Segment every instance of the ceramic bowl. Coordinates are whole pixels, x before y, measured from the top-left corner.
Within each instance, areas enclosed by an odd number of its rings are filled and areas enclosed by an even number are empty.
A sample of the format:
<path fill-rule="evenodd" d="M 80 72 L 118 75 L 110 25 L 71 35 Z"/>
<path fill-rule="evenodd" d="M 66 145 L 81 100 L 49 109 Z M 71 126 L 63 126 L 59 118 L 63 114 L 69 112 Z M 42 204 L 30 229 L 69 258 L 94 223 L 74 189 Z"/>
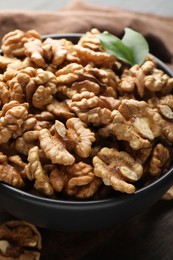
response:
<path fill-rule="evenodd" d="M 32 223 L 39 227 L 63 231 L 87 231 L 96 230 L 113 226 L 123 222 L 145 211 L 160 199 L 170 187 L 173 183 L 173 168 L 171 167 L 168 172 L 156 180 L 144 187 L 139 188 L 135 193 L 130 195 L 126 194 L 121 194 L 117 196 L 112 195 L 104 199 L 99 199 L 83 201 L 78 201 L 63 199 L 53 199 L 35 195 L 15 188 L 3 183 L 0 183 L 0 207 L 1 209 L 15 217 Z M 65 34 L 61 35 L 47 35 L 43 38 L 49 37 L 56 38 L 66 38 L 76 43 L 81 35 L 79 34 Z M 173 74 L 165 64 L 156 58 L 158 65 L 164 72 L 173 77 Z"/>

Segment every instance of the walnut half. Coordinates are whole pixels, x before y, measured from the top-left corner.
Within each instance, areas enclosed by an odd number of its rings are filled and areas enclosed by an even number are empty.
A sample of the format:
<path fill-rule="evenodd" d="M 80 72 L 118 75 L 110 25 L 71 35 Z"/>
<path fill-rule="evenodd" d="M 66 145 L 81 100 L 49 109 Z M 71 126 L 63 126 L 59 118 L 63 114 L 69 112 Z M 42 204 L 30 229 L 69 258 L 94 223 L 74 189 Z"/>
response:
<path fill-rule="evenodd" d="M 99 177 L 101 177 L 105 185 L 111 186 L 116 190 L 127 193 L 133 193 L 135 190 L 135 186 L 130 183 L 135 182 L 141 178 L 143 173 L 143 169 L 142 165 L 134 160 L 128 153 L 123 151 L 119 151 L 113 148 L 109 148 L 105 147 L 93 158 L 94 172 L 94 174 Z"/>
<path fill-rule="evenodd" d="M 0 259 L 8 259 L 12 260 L 16 259 L 23 260 L 39 260 L 40 258 L 40 252 L 42 245 L 42 240 L 41 235 L 37 228 L 33 225 L 27 222 L 18 220 L 12 220 L 4 223 L 0 226 Z"/>

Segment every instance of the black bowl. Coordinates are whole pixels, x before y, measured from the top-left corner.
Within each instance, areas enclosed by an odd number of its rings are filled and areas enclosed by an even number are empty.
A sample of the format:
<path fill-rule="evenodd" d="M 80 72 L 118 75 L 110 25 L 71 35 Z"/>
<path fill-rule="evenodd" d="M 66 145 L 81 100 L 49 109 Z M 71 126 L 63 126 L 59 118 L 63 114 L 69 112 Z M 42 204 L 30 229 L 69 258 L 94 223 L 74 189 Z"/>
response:
<path fill-rule="evenodd" d="M 63 199 L 52 199 L 34 195 L 24 191 L 15 188 L 3 183 L 0 183 L 0 208 L 15 217 L 32 223 L 39 227 L 40 227 L 63 231 L 87 231 L 96 230 L 113 226 L 123 222 L 143 212 L 159 200 L 171 186 L 173 183 L 173 167 L 169 171 L 159 178 L 146 186 L 138 189 L 135 193 L 130 195 L 126 194 L 122 194 L 114 196 L 113 195 L 105 199 L 99 199 L 84 201 L 78 201 Z M 49 37 L 56 38 L 66 38 L 76 43 L 81 35 L 81 34 L 59 34 L 57 35 L 47 35 L 43 38 Z M 164 72 L 173 77 L 173 74 L 165 64 L 156 58 L 158 65 Z"/>

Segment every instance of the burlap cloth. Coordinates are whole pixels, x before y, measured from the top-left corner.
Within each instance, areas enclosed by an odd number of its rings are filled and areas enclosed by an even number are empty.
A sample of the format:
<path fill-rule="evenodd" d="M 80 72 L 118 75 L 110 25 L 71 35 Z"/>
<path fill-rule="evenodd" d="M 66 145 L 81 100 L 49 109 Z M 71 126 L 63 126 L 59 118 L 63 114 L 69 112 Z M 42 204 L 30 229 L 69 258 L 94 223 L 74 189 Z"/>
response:
<path fill-rule="evenodd" d="M 123 35 L 124 27 L 130 27 L 142 33 L 148 41 L 150 48 L 150 52 L 155 55 L 166 63 L 171 67 L 173 66 L 173 17 L 166 17 L 143 13 L 132 12 L 118 8 L 112 7 L 102 7 L 86 3 L 88 1 L 72 0 L 64 9 L 53 12 L 13 11 L 0 10 L 0 41 L 3 35 L 12 30 L 16 29 L 20 29 L 24 30 L 33 29 L 37 30 L 40 34 L 60 33 L 85 32 L 95 27 L 102 31 L 106 30 L 120 37 Z M 154 237 L 149 235 L 152 227 L 157 223 L 156 219 L 157 214 L 160 214 L 158 207 L 155 206 L 154 211 L 145 214 L 146 215 L 112 229 L 95 231 L 86 233 L 66 233 L 55 231 L 41 229 L 43 240 L 42 259 L 66 259 L 89 259 L 125 259 L 153 259 L 152 255 L 155 250 L 161 250 L 156 236 L 160 236 L 160 233 L 154 233 Z M 149 219 L 151 214 L 154 214 L 154 222 L 150 222 L 145 232 L 146 227 L 144 223 Z M 162 245 L 162 252 L 165 257 L 169 250 Z M 163 206 L 161 201 L 161 210 L 167 210 L 166 206 L 168 202 L 164 202 Z M 151 251 L 150 255 L 147 254 L 147 246 Z M 165 231 L 165 225 L 162 218 L 162 225 Z M 171 259 L 162 257 L 156 259 Z M 168 206 L 170 211 L 170 204 Z M 170 251 L 172 247 L 170 244 Z M 141 249 L 141 256 L 139 253 Z"/>

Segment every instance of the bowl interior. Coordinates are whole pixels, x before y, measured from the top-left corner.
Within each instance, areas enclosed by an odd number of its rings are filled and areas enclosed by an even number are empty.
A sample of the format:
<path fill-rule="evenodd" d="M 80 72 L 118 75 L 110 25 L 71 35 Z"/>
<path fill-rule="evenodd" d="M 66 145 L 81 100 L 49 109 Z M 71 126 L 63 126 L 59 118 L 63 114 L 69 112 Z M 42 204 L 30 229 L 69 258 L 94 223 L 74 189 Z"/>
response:
<path fill-rule="evenodd" d="M 60 198 L 56 199 L 48 198 L 38 194 L 33 194 L 24 190 L 20 190 L 1 182 L 0 185 L 0 204 L 3 210 L 4 210 L 16 217 L 29 221 L 38 226 L 66 231 L 85 231 L 102 228 L 119 223 L 141 212 L 156 202 L 168 189 L 173 183 L 173 168 L 171 167 L 169 171 L 160 177 L 153 180 L 145 186 L 139 182 L 139 186 L 133 195 L 113 192 L 107 198 L 94 198 L 82 201 L 73 199 Z M 49 37 L 56 39 L 65 38 L 75 43 L 77 43 L 82 34 L 52 34 L 43 36 L 43 40 Z M 158 58 L 154 57 L 158 64 L 158 68 L 162 69 L 167 74 L 173 78 L 173 72 L 161 61 Z"/>

